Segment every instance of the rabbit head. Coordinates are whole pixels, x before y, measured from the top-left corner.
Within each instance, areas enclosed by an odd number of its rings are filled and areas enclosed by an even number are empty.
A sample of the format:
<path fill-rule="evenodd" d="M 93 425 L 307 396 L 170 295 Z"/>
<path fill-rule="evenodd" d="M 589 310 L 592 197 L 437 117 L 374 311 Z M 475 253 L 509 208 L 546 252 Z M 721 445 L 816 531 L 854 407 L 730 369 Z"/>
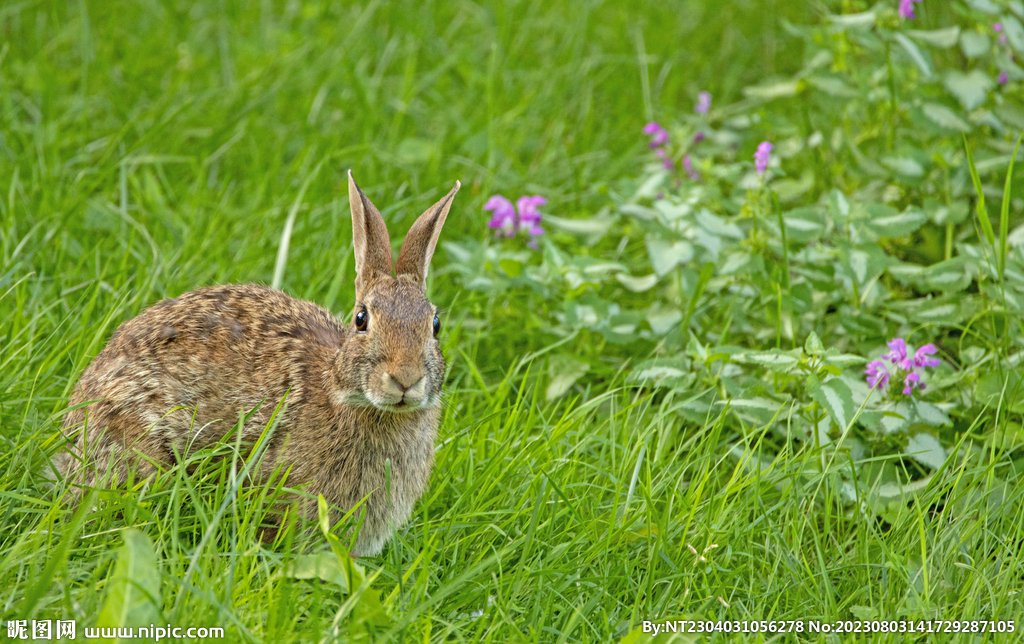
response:
<path fill-rule="evenodd" d="M 453 199 L 460 186 L 458 181 L 449 193 L 420 216 L 412 226 L 403 243 L 397 262 L 393 267 L 389 235 L 383 217 L 356 184 L 350 170 L 349 175 L 349 196 L 352 218 L 356 276 L 355 283 L 355 303 L 348 336 L 342 347 L 338 362 L 340 397 L 348 405 L 373 407 L 383 412 L 408 413 L 437 407 L 440 403 L 445 364 L 437 337 L 440 326 L 436 307 L 427 300 L 425 292 L 428 267 Z"/>

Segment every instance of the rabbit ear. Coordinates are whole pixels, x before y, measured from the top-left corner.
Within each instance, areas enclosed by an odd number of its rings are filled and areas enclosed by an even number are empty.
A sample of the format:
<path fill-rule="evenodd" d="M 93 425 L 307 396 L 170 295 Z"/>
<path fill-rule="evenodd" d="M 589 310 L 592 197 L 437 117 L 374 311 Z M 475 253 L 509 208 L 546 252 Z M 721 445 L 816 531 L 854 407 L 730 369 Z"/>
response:
<path fill-rule="evenodd" d="M 455 195 L 462 185 L 457 180 L 448 194 L 421 215 L 412 226 L 404 241 L 397 261 L 396 272 L 400 275 L 405 274 L 414 278 L 425 289 L 428 268 L 442 228 L 450 209 Z"/>
<path fill-rule="evenodd" d="M 356 184 L 350 169 L 348 173 L 349 185 L 349 197 L 352 219 L 356 277 L 356 293 L 358 299 L 366 287 L 380 274 L 390 277 L 392 272 L 392 259 L 389 235 L 384 221 L 379 212 Z"/>

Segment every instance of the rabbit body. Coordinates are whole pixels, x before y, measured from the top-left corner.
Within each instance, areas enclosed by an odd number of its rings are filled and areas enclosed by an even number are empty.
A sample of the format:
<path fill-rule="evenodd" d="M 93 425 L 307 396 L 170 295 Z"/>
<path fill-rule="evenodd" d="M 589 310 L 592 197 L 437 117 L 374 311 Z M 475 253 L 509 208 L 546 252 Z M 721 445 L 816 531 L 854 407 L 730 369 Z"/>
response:
<path fill-rule="evenodd" d="M 250 446 L 261 436 L 282 399 L 284 403 L 255 478 L 263 482 L 279 467 L 289 468 L 288 486 L 304 485 L 303 514 L 315 519 L 319 494 L 332 506 L 347 510 L 364 500 L 364 515 L 354 550 L 357 555 L 379 554 L 394 527 L 403 525 L 426 486 L 432 466 L 445 365 L 436 336 L 436 308 L 425 299 L 426 268 L 457 187 L 413 224 L 398 260 L 398 276 L 392 277 L 390 247 L 383 219 L 349 176 L 357 262 L 356 309 L 351 325 L 343 325 L 324 308 L 255 284 L 205 287 L 158 303 L 120 326 L 83 374 L 68 405 L 96 401 L 68 412 L 63 425 L 69 448 L 55 457 L 55 469 L 71 484 L 70 495 L 76 498 L 82 486 L 96 486 L 111 472 L 123 483 L 131 470 L 141 477 L 222 439 L 246 413 L 241 439 Z"/>

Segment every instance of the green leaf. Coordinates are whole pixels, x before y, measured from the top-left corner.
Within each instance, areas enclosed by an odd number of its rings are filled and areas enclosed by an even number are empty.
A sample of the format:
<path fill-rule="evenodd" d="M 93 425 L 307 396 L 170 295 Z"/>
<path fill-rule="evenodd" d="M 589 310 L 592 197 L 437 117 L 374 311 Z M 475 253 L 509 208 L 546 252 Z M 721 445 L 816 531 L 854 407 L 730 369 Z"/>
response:
<path fill-rule="evenodd" d="M 127 528 L 122 534 L 123 544 L 120 549 L 114 569 L 106 584 L 107 596 L 97 620 L 97 626 L 101 628 L 132 627 L 162 622 L 160 614 L 162 605 L 161 578 L 154 546 L 147 535 L 135 528 Z"/>
<path fill-rule="evenodd" d="M 914 421 L 937 427 L 952 425 L 952 421 L 946 413 L 936 405 L 925 401 L 915 400 L 913 408 L 914 412 Z"/>
<path fill-rule="evenodd" d="M 510 277 L 517 277 L 523 273 L 523 264 L 520 262 L 513 259 L 500 259 L 499 264 L 504 272 Z"/>
<path fill-rule="evenodd" d="M 736 239 L 737 240 L 746 238 L 746 235 L 740 227 L 735 224 L 730 223 L 723 218 L 715 215 L 705 208 L 697 212 L 695 216 L 697 223 L 707 232 L 719 237 Z"/>
<path fill-rule="evenodd" d="M 802 243 L 806 243 L 819 238 L 824 231 L 824 224 L 820 211 L 814 207 L 802 207 L 783 213 L 786 229 L 786 235 L 788 240 Z"/>
<path fill-rule="evenodd" d="M 639 277 L 630 275 L 623 273 L 619 273 L 615 276 L 617 281 L 630 291 L 635 292 L 643 292 L 652 288 L 658 282 L 658 276 L 654 274 Z"/>
<path fill-rule="evenodd" d="M 914 42 L 901 32 L 896 32 L 894 35 L 895 40 L 899 43 L 922 72 L 926 78 L 930 78 L 933 74 L 931 65 L 923 54 Z"/>
<path fill-rule="evenodd" d="M 682 320 L 683 312 L 676 308 L 662 308 L 652 305 L 647 313 L 646 318 L 654 334 L 660 336 L 666 334 Z"/>
<path fill-rule="evenodd" d="M 924 272 L 921 280 L 927 287 L 945 292 L 958 292 L 968 287 L 972 280 L 972 273 L 968 270 L 969 260 L 962 255 L 948 260 L 937 263 L 927 268 Z"/>
<path fill-rule="evenodd" d="M 814 187 L 815 179 L 813 171 L 807 169 L 796 179 L 785 178 L 777 180 L 773 182 L 773 189 L 779 199 L 789 202 L 795 200 L 800 196 L 808 192 Z"/>
<path fill-rule="evenodd" d="M 718 275 L 724 275 L 743 274 L 748 273 L 754 261 L 754 256 L 749 252 L 745 250 L 739 250 L 741 251 L 729 253 L 725 262 L 720 264 L 718 271 Z"/>
<path fill-rule="evenodd" d="M 831 378 L 823 383 L 813 373 L 807 380 L 807 390 L 809 394 L 826 412 L 840 430 L 845 431 L 853 419 L 856 412 L 850 387 L 838 377 Z"/>
<path fill-rule="evenodd" d="M 854 98 L 860 95 L 858 91 L 843 81 L 840 77 L 828 76 L 819 76 L 811 76 L 806 79 L 809 84 L 816 89 L 828 95 L 843 98 Z"/>
<path fill-rule="evenodd" d="M 823 345 L 818 335 L 812 330 L 805 341 L 804 349 L 805 353 L 812 355 L 818 355 L 824 351 Z"/>
<path fill-rule="evenodd" d="M 647 384 L 659 384 L 663 383 L 672 387 L 690 374 L 690 369 L 687 359 L 678 357 L 670 358 L 657 358 L 645 361 L 637 365 L 630 373 L 628 382 L 643 382 Z"/>
<path fill-rule="evenodd" d="M 545 393 L 547 401 L 554 400 L 565 394 L 582 376 L 586 374 L 590 367 L 589 363 L 583 362 L 563 354 L 557 354 L 550 357 L 548 366 L 549 376 L 549 382 Z"/>
<path fill-rule="evenodd" d="M 953 224 L 958 224 L 963 222 L 968 218 L 970 210 L 968 201 L 962 199 L 954 201 L 947 205 L 944 201 L 932 198 L 930 199 L 926 198 L 922 205 L 926 213 L 932 221 L 938 225 Z"/>
<path fill-rule="evenodd" d="M 881 430 L 880 433 L 884 435 L 889 435 L 905 431 L 909 426 L 915 416 L 915 412 L 908 402 L 903 401 L 896 403 L 888 403 L 883 409 L 883 414 L 879 426 L 869 428 L 875 430 Z M 890 386 L 896 386 L 900 383 L 890 383 Z"/>
<path fill-rule="evenodd" d="M 778 373 L 787 373 L 791 371 L 798 365 L 801 353 L 799 349 L 787 351 L 773 349 L 766 351 L 747 351 L 733 355 L 732 360 L 739 363 L 760 366 Z"/>
<path fill-rule="evenodd" d="M 867 359 L 859 355 L 849 354 L 841 354 L 835 349 L 829 349 L 823 356 L 823 363 L 837 367 L 841 369 L 849 367 L 861 365 L 868 361 Z"/>
<path fill-rule="evenodd" d="M 1000 7 L 991 0 L 966 0 L 966 3 L 975 9 L 988 14 L 997 14 L 1001 11 Z"/>
<path fill-rule="evenodd" d="M 690 262 L 694 256 L 693 245 L 686 241 L 669 242 L 652 236 L 647 239 L 646 245 L 648 252 L 648 256 L 655 274 L 659 277 L 663 276 L 671 271 L 677 266 Z"/>
<path fill-rule="evenodd" d="M 917 309 L 915 316 L 918 322 L 931 322 L 956 325 L 963 316 L 961 309 L 954 302 L 948 301 L 938 301 L 937 299 L 929 301 Z"/>
<path fill-rule="evenodd" d="M 864 11 L 866 12 L 843 14 L 833 14 L 828 17 L 830 25 L 839 30 L 844 31 L 850 29 L 866 29 L 871 27 L 875 24 L 876 14 L 874 11 Z"/>
<path fill-rule="evenodd" d="M 926 103 L 921 106 L 922 111 L 926 117 L 941 127 L 958 132 L 970 132 L 971 126 L 958 115 L 953 110 L 946 106 L 938 103 Z"/>
<path fill-rule="evenodd" d="M 892 501 L 902 502 L 906 496 L 911 496 L 927 487 L 931 480 L 932 475 L 925 476 L 925 478 L 907 483 L 893 482 L 884 483 L 873 489 L 869 495 L 873 499 L 875 503 L 881 502 L 886 503 Z"/>
<path fill-rule="evenodd" d="M 903 157 L 887 156 L 879 159 L 881 164 L 895 173 L 914 178 L 920 177 L 924 175 L 925 171 L 921 164 L 912 157 Z"/>
<path fill-rule="evenodd" d="M 931 435 L 926 433 L 920 433 L 910 437 L 907 445 L 904 449 L 904 453 L 908 455 L 915 460 L 933 469 L 939 469 L 945 461 L 946 457 L 946 453 L 938 439 Z"/>
<path fill-rule="evenodd" d="M 728 405 L 731 410 L 762 424 L 769 423 L 783 415 L 783 409 L 790 402 L 781 402 L 765 397 L 746 397 L 742 398 L 733 398 L 728 401 L 719 401 L 715 403 L 716 407 Z"/>
<path fill-rule="evenodd" d="M 916 40 L 924 42 L 932 46 L 945 49 L 951 47 L 956 44 L 960 35 L 960 26 L 953 26 L 944 29 L 928 30 L 908 30 L 908 35 Z"/>
<path fill-rule="evenodd" d="M 888 268 L 895 260 L 889 256 L 876 244 L 865 244 L 855 247 L 844 243 L 839 245 L 840 266 L 860 285 L 864 285 L 880 273 Z"/>
<path fill-rule="evenodd" d="M 633 216 L 646 221 L 653 221 L 657 219 L 659 214 L 657 210 L 637 204 L 630 203 L 619 206 L 619 211 L 625 214 Z M 548 220 L 546 216 L 544 220 Z"/>
<path fill-rule="evenodd" d="M 1010 46 L 1019 53 L 1024 53 L 1024 27 L 1017 18 L 1011 16 L 1007 16 L 1000 21 L 1003 26 L 1003 32 L 1006 36 Z"/>
<path fill-rule="evenodd" d="M 362 566 L 346 557 L 343 563 L 339 559 L 339 555 L 330 550 L 324 550 L 317 553 L 298 555 L 291 561 L 284 574 L 297 579 L 317 579 L 335 585 L 344 593 L 350 593 L 352 589 L 359 587 L 365 578 L 365 572 Z"/>
<path fill-rule="evenodd" d="M 905 285 L 912 285 L 917 284 L 919 279 L 925 271 L 925 267 L 915 264 L 900 262 L 887 267 L 888 272 L 901 283 Z"/>
<path fill-rule="evenodd" d="M 597 277 L 602 278 L 614 272 L 624 272 L 628 271 L 627 267 L 621 263 L 608 261 L 596 261 L 587 257 L 580 257 L 573 262 L 575 266 L 580 267 L 585 275 L 592 277 Z"/>
<path fill-rule="evenodd" d="M 947 89 L 958 99 L 965 110 L 971 110 L 983 104 L 987 99 L 989 90 L 994 86 L 994 81 L 982 71 L 976 69 L 966 74 L 957 70 L 948 70 L 943 78 L 943 82 Z"/>
<path fill-rule="evenodd" d="M 873 217 L 868 221 L 868 226 L 878 235 L 884 237 L 899 237 L 910 234 L 918 229 L 928 221 L 927 214 L 912 206 L 901 212 L 897 213 L 888 208 L 881 216 Z M 869 208 L 865 208 L 870 213 L 874 212 Z"/>
<path fill-rule="evenodd" d="M 616 218 L 605 213 L 582 219 L 564 219 L 545 213 L 542 219 L 545 225 L 551 225 L 566 232 L 583 236 L 602 237 L 607 234 L 611 227 L 615 223 Z"/>
<path fill-rule="evenodd" d="M 990 41 L 988 36 L 971 30 L 967 30 L 962 33 L 960 37 L 960 43 L 961 49 L 966 57 L 970 59 L 976 58 L 989 52 L 990 48 Z"/>
<path fill-rule="evenodd" d="M 766 101 L 795 96 L 799 93 L 800 85 L 798 80 L 786 80 L 782 81 L 743 88 L 744 94 L 748 97 Z"/>
<path fill-rule="evenodd" d="M 976 397 L 981 404 L 994 408 L 998 407 L 1020 413 L 1024 410 L 1024 371 L 1020 367 L 1001 373 L 995 370 L 990 371 L 978 380 L 975 390 Z"/>

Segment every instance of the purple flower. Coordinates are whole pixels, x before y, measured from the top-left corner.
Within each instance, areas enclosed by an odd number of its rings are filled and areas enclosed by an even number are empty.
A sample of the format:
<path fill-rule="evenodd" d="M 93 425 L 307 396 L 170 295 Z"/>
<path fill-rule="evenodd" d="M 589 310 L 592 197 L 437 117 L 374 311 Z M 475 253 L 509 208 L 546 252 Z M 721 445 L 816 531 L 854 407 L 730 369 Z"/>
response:
<path fill-rule="evenodd" d="M 545 231 L 539 225 L 542 216 L 536 207 L 546 205 L 547 201 L 543 196 L 523 196 L 517 200 L 517 205 L 519 216 L 519 230 L 525 230 L 528 234 L 536 236 L 543 235 Z"/>
<path fill-rule="evenodd" d="M 515 206 L 506 198 L 501 195 L 494 195 L 484 204 L 484 210 L 494 211 L 493 217 L 487 225 L 491 228 L 497 229 L 496 234 L 512 237 L 521 232 L 533 236 L 543 235 L 545 231 L 539 224 L 543 215 L 538 211 L 538 207 L 546 204 L 547 200 L 541 196 L 523 196 L 518 199 Z M 531 248 L 535 248 L 536 244 L 532 241 Z"/>
<path fill-rule="evenodd" d="M 914 366 L 919 368 L 928 367 L 934 367 L 939 365 L 941 361 L 936 358 L 928 358 L 927 356 L 935 354 L 937 350 L 933 344 L 927 344 L 918 349 L 914 356 L 913 363 Z"/>
<path fill-rule="evenodd" d="M 501 195 L 493 195 L 485 204 L 483 209 L 493 211 L 493 216 L 488 225 L 491 228 L 504 230 L 506 237 L 514 236 L 516 228 L 516 214 L 515 209 L 510 201 Z"/>
<path fill-rule="evenodd" d="M 698 100 L 694 107 L 695 113 L 705 114 L 709 111 L 711 106 L 712 96 L 708 91 L 701 91 L 698 95 Z"/>
<path fill-rule="evenodd" d="M 691 180 L 696 181 L 700 180 L 701 176 L 699 172 L 694 169 L 690 155 L 685 155 L 682 161 L 683 166 L 686 171 L 688 176 Z"/>
<path fill-rule="evenodd" d="M 895 382 L 903 382 L 902 394 L 910 396 L 914 390 L 924 390 L 926 386 L 917 370 L 940 365 L 940 359 L 928 357 L 938 352 L 934 344 L 927 344 L 919 348 L 912 356 L 903 338 L 895 338 L 887 343 L 890 350 L 887 354 L 883 354 L 880 358 L 869 363 L 865 372 L 869 386 L 881 390 L 885 390 L 891 378 Z"/>
<path fill-rule="evenodd" d="M 907 19 L 912 19 L 916 18 L 913 7 L 913 3 L 917 2 L 921 2 L 924 0 L 901 0 L 899 4 L 899 12 L 901 16 Z"/>
<path fill-rule="evenodd" d="M 656 122 L 649 122 L 643 129 L 643 133 L 652 136 L 649 145 L 651 149 L 656 148 L 667 143 L 669 137 L 667 132 L 661 125 Z"/>
<path fill-rule="evenodd" d="M 693 140 L 693 144 L 697 144 L 704 140 L 706 136 L 703 132 L 699 131 L 694 135 Z"/>
<path fill-rule="evenodd" d="M 895 365 L 906 367 L 908 363 L 907 358 L 907 349 L 905 341 L 901 338 L 897 338 L 887 343 L 890 349 L 890 352 L 887 359 Z"/>
<path fill-rule="evenodd" d="M 756 168 L 758 172 L 763 173 L 766 171 L 770 158 L 770 154 L 773 146 L 770 142 L 764 141 L 758 145 L 754 157 Z"/>
<path fill-rule="evenodd" d="M 1001 84 L 1006 84 L 1008 81 L 1008 75 L 1006 71 L 1001 71 L 998 77 L 998 82 Z"/>
<path fill-rule="evenodd" d="M 905 395 L 910 395 L 915 388 L 918 388 L 924 390 L 926 386 L 921 380 L 919 375 L 914 372 L 910 372 L 904 380 L 904 388 L 901 392 Z"/>
<path fill-rule="evenodd" d="M 884 362 L 880 360 L 874 360 L 868 364 L 865 373 L 867 376 L 867 383 L 873 388 L 877 388 L 883 391 L 887 386 L 890 374 Z"/>

